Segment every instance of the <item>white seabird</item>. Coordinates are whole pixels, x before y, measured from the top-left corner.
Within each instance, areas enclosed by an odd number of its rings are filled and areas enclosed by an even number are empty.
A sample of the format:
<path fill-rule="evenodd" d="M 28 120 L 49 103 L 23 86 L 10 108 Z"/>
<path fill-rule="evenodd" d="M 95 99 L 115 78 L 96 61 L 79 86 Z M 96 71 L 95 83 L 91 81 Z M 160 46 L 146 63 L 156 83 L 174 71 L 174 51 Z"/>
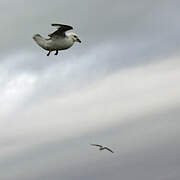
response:
<path fill-rule="evenodd" d="M 81 43 L 81 41 L 76 34 L 72 32 L 66 33 L 66 31 L 71 30 L 74 28 L 68 25 L 58 24 L 53 24 L 51 25 L 57 27 L 57 30 L 54 32 L 48 35 L 51 38 L 46 39 L 39 34 L 35 34 L 33 37 L 33 38 L 40 47 L 48 51 L 49 51 L 47 55 L 48 57 L 52 51 L 56 51 L 55 55 L 58 55 L 58 51 L 60 50 L 64 50 L 69 48 L 75 43 L 73 42 L 77 42 Z"/>
<path fill-rule="evenodd" d="M 90 144 L 93 146 L 98 146 L 100 151 L 102 150 L 106 150 L 105 149 L 113 153 L 115 152 L 113 151 L 109 148 L 98 144 Z"/>

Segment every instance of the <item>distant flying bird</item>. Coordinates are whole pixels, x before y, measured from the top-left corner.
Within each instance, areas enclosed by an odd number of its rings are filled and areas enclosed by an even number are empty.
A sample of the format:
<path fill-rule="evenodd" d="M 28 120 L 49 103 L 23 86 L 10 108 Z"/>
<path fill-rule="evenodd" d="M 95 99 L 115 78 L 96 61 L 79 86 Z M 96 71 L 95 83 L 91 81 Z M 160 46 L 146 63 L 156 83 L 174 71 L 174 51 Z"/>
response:
<path fill-rule="evenodd" d="M 99 147 L 100 152 L 101 150 L 105 150 L 105 149 L 113 153 L 115 152 L 113 151 L 109 148 L 98 144 L 92 144 L 90 145 Z"/>
<path fill-rule="evenodd" d="M 56 55 L 58 55 L 58 51 L 60 50 L 64 50 L 69 48 L 75 43 L 73 42 L 77 42 L 81 43 L 81 41 L 76 34 L 72 32 L 67 33 L 65 32 L 71 30 L 74 28 L 68 25 L 58 24 L 52 24 L 52 26 L 57 27 L 57 30 L 54 32 L 48 35 L 51 38 L 46 39 L 39 34 L 35 34 L 33 37 L 33 38 L 40 47 L 48 51 L 49 51 L 47 55 L 48 57 L 52 51 L 56 51 L 55 54 Z"/>

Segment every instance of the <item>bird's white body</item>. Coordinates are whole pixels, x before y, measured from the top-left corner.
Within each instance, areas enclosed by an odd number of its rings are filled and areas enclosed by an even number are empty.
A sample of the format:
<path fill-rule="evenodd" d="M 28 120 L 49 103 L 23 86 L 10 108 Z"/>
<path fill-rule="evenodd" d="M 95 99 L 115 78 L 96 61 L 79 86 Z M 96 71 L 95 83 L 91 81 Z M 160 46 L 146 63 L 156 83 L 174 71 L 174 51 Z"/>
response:
<path fill-rule="evenodd" d="M 37 34 L 33 36 L 33 38 L 38 45 L 42 48 L 49 51 L 62 50 L 68 49 L 69 48 L 73 45 L 75 41 L 71 35 L 72 34 L 68 34 L 64 37 L 59 36 L 47 39 L 46 39 L 40 35 L 38 34 Z"/>
<path fill-rule="evenodd" d="M 105 147 L 100 147 L 99 149 L 100 151 L 105 149 Z"/>

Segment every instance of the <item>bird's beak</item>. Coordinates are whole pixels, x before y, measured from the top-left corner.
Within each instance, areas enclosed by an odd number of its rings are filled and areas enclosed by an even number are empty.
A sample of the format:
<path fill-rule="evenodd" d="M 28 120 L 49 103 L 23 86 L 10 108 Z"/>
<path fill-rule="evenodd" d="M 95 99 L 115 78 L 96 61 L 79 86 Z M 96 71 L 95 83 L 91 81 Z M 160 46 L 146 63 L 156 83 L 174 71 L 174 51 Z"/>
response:
<path fill-rule="evenodd" d="M 76 41 L 80 43 L 81 43 L 81 41 L 78 37 Z"/>

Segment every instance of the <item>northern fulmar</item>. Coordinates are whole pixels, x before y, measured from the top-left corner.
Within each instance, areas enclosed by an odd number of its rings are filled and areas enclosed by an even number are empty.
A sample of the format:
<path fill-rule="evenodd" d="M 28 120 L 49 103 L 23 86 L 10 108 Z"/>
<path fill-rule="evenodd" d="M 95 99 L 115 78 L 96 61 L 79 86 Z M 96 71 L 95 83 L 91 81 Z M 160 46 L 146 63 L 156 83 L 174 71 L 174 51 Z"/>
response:
<path fill-rule="evenodd" d="M 58 55 L 58 51 L 60 50 L 64 50 L 69 48 L 75 43 L 73 42 L 77 42 L 81 43 L 81 41 L 76 34 L 72 32 L 67 33 L 65 32 L 71 30 L 74 28 L 68 25 L 60 24 L 52 24 L 52 26 L 57 27 L 57 30 L 54 32 L 48 35 L 49 37 L 50 38 L 46 39 L 39 34 L 35 34 L 33 37 L 33 38 L 38 45 L 42 48 L 48 51 L 49 51 L 47 55 L 48 57 L 52 51 L 56 51 L 55 54 L 56 55 Z"/>
<path fill-rule="evenodd" d="M 105 149 L 111 152 L 112 153 L 113 153 L 115 152 L 110 149 L 110 148 L 97 144 L 90 144 L 93 146 L 98 146 L 100 151 L 102 150 L 106 150 Z"/>

